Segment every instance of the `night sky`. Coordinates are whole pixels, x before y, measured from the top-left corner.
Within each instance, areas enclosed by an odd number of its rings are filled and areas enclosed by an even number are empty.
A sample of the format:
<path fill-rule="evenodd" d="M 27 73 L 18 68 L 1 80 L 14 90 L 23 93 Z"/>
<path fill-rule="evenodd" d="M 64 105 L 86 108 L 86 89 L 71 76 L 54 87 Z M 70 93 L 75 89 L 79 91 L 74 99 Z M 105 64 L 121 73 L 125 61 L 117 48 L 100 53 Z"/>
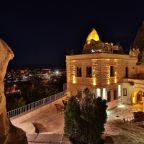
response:
<path fill-rule="evenodd" d="M 8 1 L 4 0 L 0 2 L 0 37 L 4 39 L 12 49 L 15 54 L 15 58 L 10 64 L 10 66 L 42 65 L 46 65 L 65 66 L 65 59 L 66 51 L 74 49 L 75 50 L 82 51 L 83 46 L 85 42 L 87 35 L 91 30 L 93 26 L 97 31 L 101 40 L 105 42 L 107 41 L 116 43 L 118 42 L 124 47 L 127 52 L 132 42 L 134 39 L 137 31 L 144 19 L 144 5 L 143 0 L 128 0 L 122 1 L 114 0 L 116 1 L 104 0 L 87 1 L 81 0 L 74 1 L 66 0 L 38 0 L 40 1 L 32 0 L 10 0 Z"/>

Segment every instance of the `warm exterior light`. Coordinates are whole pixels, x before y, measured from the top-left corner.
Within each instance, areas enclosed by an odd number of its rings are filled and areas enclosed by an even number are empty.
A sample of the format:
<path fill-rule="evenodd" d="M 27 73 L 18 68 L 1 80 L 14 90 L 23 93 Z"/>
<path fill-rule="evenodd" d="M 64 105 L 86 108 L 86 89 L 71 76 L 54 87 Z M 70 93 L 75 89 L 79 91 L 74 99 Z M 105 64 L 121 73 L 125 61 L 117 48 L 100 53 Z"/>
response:
<path fill-rule="evenodd" d="M 117 83 L 117 78 L 115 76 L 114 83 Z"/>
<path fill-rule="evenodd" d="M 96 78 L 93 78 L 93 84 L 95 87 L 96 83 Z"/>
<path fill-rule="evenodd" d="M 97 97 L 100 97 L 101 95 L 101 90 L 102 89 L 98 88 L 97 87 L 96 92 Z"/>
<path fill-rule="evenodd" d="M 114 84 L 115 83 L 117 83 L 117 78 L 116 75 L 117 77 L 117 72 L 115 72 Z"/>
<path fill-rule="evenodd" d="M 117 59 L 114 59 L 114 62 L 117 62 Z"/>
<path fill-rule="evenodd" d="M 121 85 L 118 85 L 118 96 L 121 96 Z"/>
<path fill-rule="evenodd" d="M 136 103 L 136 99 L 134 95 L 132 98 L 132 103 L 135 104 Z"/>
<path fill-rule="evenodd" d="M 108 80 L 107 82 L 108 86 L 110 84 L 110 80 Z"/>
<path fill-rule="evenodd" d="M 97 31 L 93 28 L 89 35 L 88 34 L 87 40 L 87 44 L 90 44 L 91 40 L 98 41 L 100 40 L 98 35 Z"/>
<path fill-rule="evenodd" d="M 103 99 L 106 99 L 107 101 L 107 97 L 106 88 L 103 88 Z"/>
<path fill-rule="evenodd" d="M 77 77 L 73 76 L 72 81 L 73 85 L 74 84 L 76 83 L 76 78 Z"/>
<path fill-rule="evenodd" d="M 135 104 L 137 101 L 136 96 L 137 98 L 137 93 L 139 92 L 135 91 L 134 90 L 132 97 L 132 104 Z"/>

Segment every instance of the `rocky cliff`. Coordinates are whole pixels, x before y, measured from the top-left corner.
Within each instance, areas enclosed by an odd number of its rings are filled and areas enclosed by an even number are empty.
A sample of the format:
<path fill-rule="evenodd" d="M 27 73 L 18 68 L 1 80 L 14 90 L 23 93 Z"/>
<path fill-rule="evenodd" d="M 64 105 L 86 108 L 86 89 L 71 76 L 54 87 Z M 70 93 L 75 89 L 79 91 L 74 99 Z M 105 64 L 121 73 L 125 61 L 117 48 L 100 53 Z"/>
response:
<path fill-rule="evenodd" d="M 8 117 L 7 118 L 6 105 L 6 98 L 4 94 L 4 79 L 6 72 L 8 64 L 11 59 L 13 59 L 14 55 L 14 54 L 7 44 L 1 39 L 0 40 L 0 144 L 27 144 L 27 139 L 25 134 L 21 129 L 17 128 L 11 124 L 11 123 Z"/>
<path fill-rule="evenodd" d="M 144 48 L 144 21 L 137 32 L 136 36 L 133 43 L 133 48 L 139 48 L 140 52 L 142 52 Z"/>

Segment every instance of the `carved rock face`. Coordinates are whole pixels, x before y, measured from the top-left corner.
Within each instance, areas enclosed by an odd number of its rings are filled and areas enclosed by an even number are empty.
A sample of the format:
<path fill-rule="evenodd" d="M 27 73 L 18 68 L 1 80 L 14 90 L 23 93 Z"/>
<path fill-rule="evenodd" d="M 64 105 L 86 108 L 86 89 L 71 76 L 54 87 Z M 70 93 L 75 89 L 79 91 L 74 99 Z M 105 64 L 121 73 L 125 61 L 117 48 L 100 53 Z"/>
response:
<path fill-rule="evenodd" d="M 139 48 L 140 52 L 142 53 L 142 52 L 144 48 L 144 21 L 137 32 L 136 36 L 133 43 L 133 48 Z"/>
<path fill-rule="evenodd" d="M 0 128 L 1 128 L 0 132 L 1 136 L 3 133 L 4 135 L 7 134 L 9 129 L 7 116 L 6 113 L 6 102 L 4 94 L 4 83 L 3 81 L 5 76 L 8 63 L 14 56 L 13 52 L 11 50 L 7 45 L 1 38 L 0 40 Z"/>
<path fill-rule="evenodd" d="M 8 64 L 11 59 L 13 59 L 14 55 L 14 54 L 7 44 L 1 39 L 0 40 L 0 144 L 9 144 L 7 143 L 11 142 L 16 144 L 19 139 L 15 139 L 17 135 L 18 138 L 19 133 L 22 137 L 21 138 L 21 144 L 26 144 L 26 138 L 25 133 L 21 130 L 11 125 L 11 124 L 7 116 L 6 107 L 6 99 L 4 93 L 4 79 L 6 72 Z M 15 131 L 13 134 L 12 128 L 16 130 Z"/>

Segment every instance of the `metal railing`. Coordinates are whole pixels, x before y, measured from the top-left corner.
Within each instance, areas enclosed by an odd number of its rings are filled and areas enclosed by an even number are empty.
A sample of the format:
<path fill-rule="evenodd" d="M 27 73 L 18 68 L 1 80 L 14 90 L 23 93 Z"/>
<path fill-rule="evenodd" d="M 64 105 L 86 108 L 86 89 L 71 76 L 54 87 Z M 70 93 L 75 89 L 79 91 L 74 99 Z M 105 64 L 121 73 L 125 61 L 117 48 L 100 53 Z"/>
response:
<path fill-rule="evenodd" d="M 33 110 L 43 105 L 45 105 L 58 99 L 64 96 L 65 92 L 65 91 L 58 93 L 47 97 L 37 101 L 31 103 L 23 106 L 21 107 L 7 112 L 7 114 L 9 118 L 20 115 L 23 113 Z"/>

